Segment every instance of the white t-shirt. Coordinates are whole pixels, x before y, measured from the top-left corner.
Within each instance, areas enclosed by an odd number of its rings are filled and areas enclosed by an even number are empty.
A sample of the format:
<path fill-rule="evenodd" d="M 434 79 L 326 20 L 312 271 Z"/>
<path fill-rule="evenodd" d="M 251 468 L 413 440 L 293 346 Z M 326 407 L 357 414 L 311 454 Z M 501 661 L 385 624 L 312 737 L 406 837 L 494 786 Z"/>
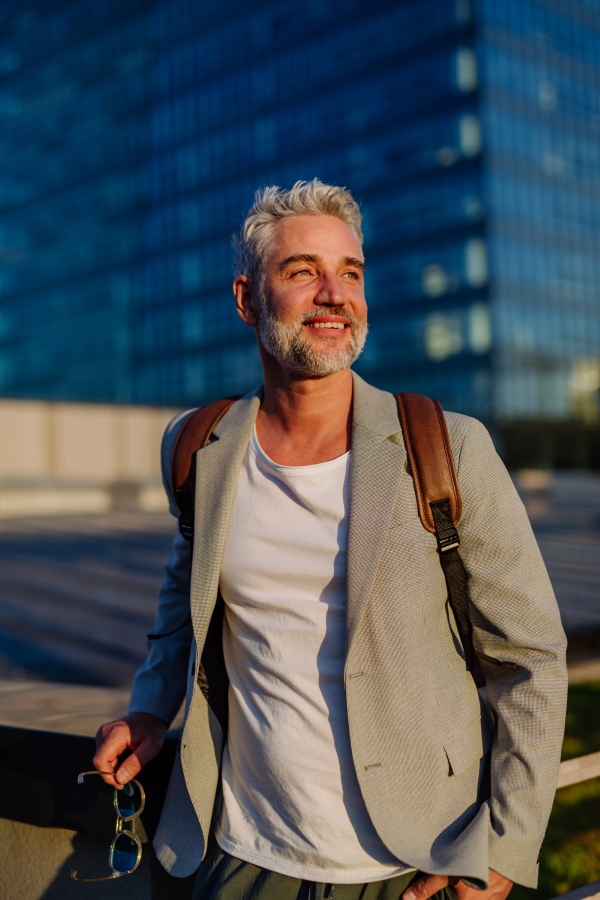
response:
<path fill-rule="evenodd" d="M 276 465 L 262 450 L 254 432 L 239 479 L 225 545 L 219 585 L 225 602 L 224 651 L 229 680 L 229 731 L 222 764 L 223 806 L 216 837 L 221 848 L 238 858 L 282 874 L 324 883 L 362 883 L 390 878 L 408 869 L 387 850 L 375 831 L 364 804 L 352 760 L 344 684 L 346 581 L 350 453 L 325 463 L 300 467 Z"/>

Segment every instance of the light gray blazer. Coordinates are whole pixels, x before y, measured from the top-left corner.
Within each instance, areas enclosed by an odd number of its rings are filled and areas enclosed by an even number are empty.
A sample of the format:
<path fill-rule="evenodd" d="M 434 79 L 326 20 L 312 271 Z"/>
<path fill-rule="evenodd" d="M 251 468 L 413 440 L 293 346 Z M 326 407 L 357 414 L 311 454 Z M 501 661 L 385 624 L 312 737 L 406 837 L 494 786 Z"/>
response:
<path fill-rule="evenodd" d="M 382 841 L 399 860 L 428 873 L 452 874 L 486 885 L 489 866 L 524 886 L 537 886 L 537 860 L 555 793 L 564 723 L 567 683 L 565 660 L 566 642 L 552 588 L 522 504 L 485 428 L 473 418 L 447 412 L 446 417 L 462 495 L 461 554 L 469 576 L 475 646 L 490 656 L 519 664 L 516 672 L 484 663 L 495 725 L 467 670 L 433 536 L 420 523 L 394 396 L 374 388 L 354 374 L 354 391 L 347 587 L 347 626 L 345 682 L 353 759 L 368 812 Z M 176 877 L 195 871 L 204 855 L 218 786 L 224 733 L 196 678 L 217 596 L 222 553 L 234 493 L 263 393 L 260 389 L 237 402 L 216 427 L 212 443 L 198 452 L 193 559 L 187 543 L 177 535 L 159 603 L 155 633 L 169 633 L 185 622 L 190 610 L 192 623 L 168 637 L 150 642 L 148 658 L 136 675 L 129 710 L 149 712 L 170 722 L 186 696 L 185 726 L 155 842 L 159 860 Z M 177 514 L 170 487 L 170 456 L 181 415 L 168 426 L 163 443 L 163 471 L 173 513 Z"/>

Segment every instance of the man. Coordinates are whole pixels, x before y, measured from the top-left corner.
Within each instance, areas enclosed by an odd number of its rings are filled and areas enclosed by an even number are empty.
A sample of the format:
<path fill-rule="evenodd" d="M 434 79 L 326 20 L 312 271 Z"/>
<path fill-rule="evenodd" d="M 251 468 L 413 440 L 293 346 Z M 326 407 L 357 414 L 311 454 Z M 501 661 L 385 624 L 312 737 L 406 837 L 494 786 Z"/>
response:
<path fill-rule="evenodd" d="M 467 670 L 433 536 L 421 526 L 394 397 L 368 385 L 349 370 L 364 345 L 367 327 L 360 210 L 348 191 L 313 181 L 283 192 L 272 186 L 258 195 L 238 237 L 238 274 L 233 284 L 238 314 L 257 334 L 265 384 L 233 405 L 216 427 L 210 444 L 197 453 L 195 534 L 190 576 L 190 547 L 176 537 L 148 658 L 135 678 L 129 716 L 100 728 L 95 764 L 111 785 L 127 782 L 161 748 L 167 727 L 186 694 L 186 724 L 155 843 L 160 861 L 175 875 L 189 875 L 200 865 L 195 896 L 206 899 L 318 897 L 421 900 L 443 891 L 465 900 L 504 900 L 514 881 L 534 888 L 539 853 L 556 786 L 566 698 L 565 640 L 552 590 L 522 505 L 483 425 L 465 416 L 445 414 L 462 494 L 461 553 L 468 574 L 475 647 L 479 653 L 518 664 L 515 671 L 483 663 L 495 725 Z M 176 516 L 169 471 L 172 445 L 186 413 L 168 427 L 163 444 L 165 484 Z M 134 751 L 115 773 L 117 756 L 128 745 Z"/>

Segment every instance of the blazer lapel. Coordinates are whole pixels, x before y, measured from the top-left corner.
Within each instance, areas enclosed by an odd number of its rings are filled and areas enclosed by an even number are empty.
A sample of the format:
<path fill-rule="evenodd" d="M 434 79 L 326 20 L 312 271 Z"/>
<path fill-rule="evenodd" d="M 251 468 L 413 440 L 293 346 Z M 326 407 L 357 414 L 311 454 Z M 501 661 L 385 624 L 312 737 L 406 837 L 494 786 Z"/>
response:
<path fill-rule="evenodd" d="M 216 427 L 213 433 L 214 440 L 197 453 L 194 540 L 190 601 L 191 614 L 197 646 L 202 647 L 217 596 L 221 562 L 228 524 L 239 476 L 261 402 L 262 390 L 258 389 L 254 394 L 243 398 L 230 409 Z"/>
<path fill-rule="evenodd" d="M 347 655 L 357 633 L 371 593 L 383 551 L 407 458 L 401 433 L 395 400 L 392 395 L 372 388 L 354 373 L 354 392 L 347 572 L 347 632 L 346 649 Z"/>
<path fill-rule="evenodd" d="M 383 550 L 402 475 L 406 467 L 406 457 L 395 401 L 392 395 L 372 387 L 353 372 L 354 386 L 352 450 L 347 575 L 347 653 L 358 631 L 373 585 Z M 230 409 L 215 429 L 213 441 L 197 455 L 195 522 L 191 586 L 191 613 L 197 645 L 202 647 L 217 596 L 222 556 L 230 514 L 239 476 L 262 398 L 262 387 L 252 394 L 243 398 Z"/>

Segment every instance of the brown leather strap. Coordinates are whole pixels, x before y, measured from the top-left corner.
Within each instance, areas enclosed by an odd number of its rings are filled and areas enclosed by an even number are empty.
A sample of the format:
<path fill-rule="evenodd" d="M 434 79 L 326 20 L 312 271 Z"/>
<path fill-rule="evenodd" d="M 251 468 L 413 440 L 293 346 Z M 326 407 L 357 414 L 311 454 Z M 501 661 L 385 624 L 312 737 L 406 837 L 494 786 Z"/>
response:
<path fill-rule="evenodd" d="M 448 498 L 454 525 L 459 522 L 462 512 L 461 498 L 445 418 L 439 402 L 419 394 L 404 392 L 395 395 L 397 401 L 404 439 L 413 478 L 419 515 L 424 528 L 431 533 L 437 533 L 430 503 Z"/>
<path fill-rule="evenodd" d="M 172 491 L 179 506 L 179 491 L 186 491 L 193 497 L 195 493 L 195 455 L 196 451 L 206 446 L 216 425 L 227 411 L 239 397 L 229 397 L 215 401 L 197 409 L 185 422 L 179 432 L 173 450 L 171 462 Z"/>
<path fill-rule="evenodd" d="M 439 402 L 421 395 L 403 392 L 395 395 L 397 401 L 404 439 L 411 468 L 420 519 L 426 530 L 436 535 L 440 559 L 448 590 L 448 599 L 458 625 L 467 668 L 471 673 L 477 687 L 482 687 L 486 682 L 480 659 L 502 668 L 516 670 L 518 666 L 511 662 L 502 662 L 482 652 L 476 653 L 473 643 L 473 626 L 470 618 L 468 578 L 458 550 L 460 539 L 455 527 L 461 518 L 462 508 L 459 486 L 444 415 Z"/>

